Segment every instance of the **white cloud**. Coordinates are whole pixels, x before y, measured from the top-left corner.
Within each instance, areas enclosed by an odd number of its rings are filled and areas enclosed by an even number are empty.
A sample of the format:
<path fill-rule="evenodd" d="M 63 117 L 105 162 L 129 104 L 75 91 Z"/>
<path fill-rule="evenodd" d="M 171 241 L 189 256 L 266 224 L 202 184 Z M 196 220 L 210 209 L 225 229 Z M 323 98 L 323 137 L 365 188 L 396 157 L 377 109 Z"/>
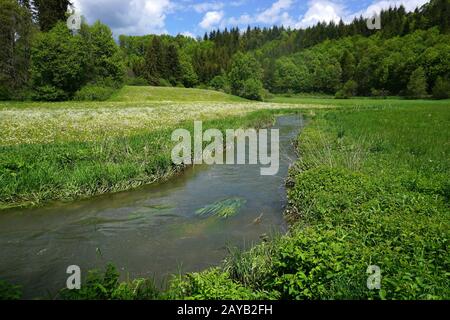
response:
<path fill-rule="evenodd" d="M 94 1 L 88 0 L 73 0 L 77 12 L 85 16 L 89 22 L 100 20 L 110 26 L 116 35 L 123 34 L 136 35 L 140 35 L 152 33 L 166 33 L 165 25 L 167 14 L 171 13 L 174 8 L 174 4 L 169 0 L 133 0 L 129 1 L 117 0 L 98 0 Z"/>
<path fill-rule="evenodd" d="M 287 12 L 291 7 L 294 1 L 290 0 L 278 0 L 268 9 L 264 11 L 257 15 L 256 20 L 263 23 L 268 24 L 274 24 L 283 21 L 289 15 Z"/>
<path fill-rule="evenodd" d="M 344 15 L 344 9 L 341 5 L 325 0 L 321 0 L 317 1 L 309 1 L 309 7 L 306 13 L 302 16 L 300 20 L 295 26 L 299 28 L 303 28 L 314 25 L 320 22 L 329 22 L 333 21 L 338 23 Z"/>
<path fill-rule="evenodd" d="M 364 17 L 371 17 L 376 14 L 379 14 L 383 9 L 387 9 L 390 7 L 400 7 L 402 4 L 408 12 L 413 11 L 418 7 L 420 7 L 429 2 L 431 0 L 378 0 L 380 1 L 375 1 L 366 9 L 355 13 L 350 15 L 351 16 L 346 17 L 346 22 L 354 18 L 362 15 Z"/>
<path fill-rule="evenodd" d="M 405 7 L 406 11 L 412 11 L 430 1 L 428 0 L 375 0 L 370 6 L 363 10 L 356 12 L 351 12 L 344 6 L 342 1 L 336 0 L 333 1 L 329 0 L 311 0 L 308 4 L 308 10 L 299 20 L 295 25 L 296 28 L 304 28 L 318 23 L 319 22 L 339 22 L 341 18 L 344 22 L 349 23 L 356 17 L 362 16 L 367 18 L 379 13 L 384 9 L 388 9 L 390 7 L 398 7 L 402 5 Z"/>
<path fill-rule="evenodd" d="M 220 24 L 224 16 L 224 12 L 222 11 L 211 11 L 206 13 L 202 21 L 201 21 L 199 25 L 204 29 L 210 29 Z"/>
<path fill-rule="evenodd" d="M 220 2 L 205 2 L 201 3 L 195 4 L 192 6 L 195 11 L 199 13 L 203 13 L 209 11 L 216 11 L 220 10 L 224 7 L 224 3 Z"/>
<path fill-rule="evenodd" d="M 195 39 L 196 39 L 196 36 L 192 33 L 188 31 L 184 31 L 186 32 L 183 32 L 180 34 L 186 37 L 189 37 Z"/>
<path fill-rule="evenodd" d="M 281 24 L 285 26 L 291 26 L 295 24 L 295 22 L 289 14 L 289 11 L 292 7 L 294 0 L 276 0 L 271 6 L 271 7 L 258 13 L 253 15 L 245 14 L 238 17 L 231 17 L 222 23 L 222 27 L 227 25 L 238 26 L 244 26 L 253 24 L 257 23 L 261 23 L 270 25 Z"/>

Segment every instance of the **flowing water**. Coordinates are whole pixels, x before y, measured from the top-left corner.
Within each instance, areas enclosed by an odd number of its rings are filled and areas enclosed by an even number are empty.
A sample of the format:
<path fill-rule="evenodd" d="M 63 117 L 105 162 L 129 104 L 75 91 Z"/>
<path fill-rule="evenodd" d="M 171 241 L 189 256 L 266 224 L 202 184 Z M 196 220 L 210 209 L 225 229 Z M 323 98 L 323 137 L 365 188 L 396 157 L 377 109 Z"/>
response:
<path fill-rule="evenodd" d="M 284 232 L 286 227 L 283 217 L 283 210 L 286 204 L 286 194 L 284 182 L 289 166 L 296 158 L 292 143 L 304 124 L 300 116 L 279 116 L 274 127 L 280 129 L 280 170 L 276 176 L 260 176 L 260 165 L 226 165 L 198 166 L 188 169 L 182 174 L 167 181 L 131 191 L 101 196 L 71 203 L 56 203 L 40 208 L 4 211 L 0 213 L 0 279 L 22 286 L 25 298 L 45 297 L 51 299 L 59 289 L 65 287 L 67 277 L 66 270 L 69 265 L 81 266 L 82 273 L 93 268 L 104 268 L 106 263 L 112 262 L 125 278 L 150 277 L 161 280 L 173 273 L 197 271 L 219 264 L 227 254 L 227 245 L 247 248 L 261 241 L 261 237 L 276 232 Z M 237 215 L 224 219 L 213 216 L 199 216 L 198 210 L 228 199 L 239 199 Z"/>

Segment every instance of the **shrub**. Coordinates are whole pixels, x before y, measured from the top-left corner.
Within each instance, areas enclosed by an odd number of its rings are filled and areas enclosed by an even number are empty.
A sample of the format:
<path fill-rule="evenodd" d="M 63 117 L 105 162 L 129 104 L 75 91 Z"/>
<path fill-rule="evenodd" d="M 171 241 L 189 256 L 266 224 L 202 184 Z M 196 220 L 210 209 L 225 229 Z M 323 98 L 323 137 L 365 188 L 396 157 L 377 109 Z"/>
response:
<path fill-rule="evenodd" d="M 168 80 L 161 78 L 160 80 L 159 78 L 158 84 L 159 86 L 164 87 L 172 87 L 172 85 Z"/>
<path fill-rule="evenodd" d="M 256 79 L 250 78 L 244 82 L 244 85 L 240 93 L 240 96 L 247 99 L 261 101 L 263 100 L 264 91 L 263 90 L 263 85 L 261 81 Z"/>
<path fill-rule="evenodd" d="M 10 88 L 6 87 L 8 86 L 0 85 L 0 101 L 5 100 L 9 100 L 11 99 L 11 95 Z"/>
<path fill-rule="evenodd" d="M 356 95 L 358 86 L 356 82 L 353 80 L 348 80 L 344 85 L 336 94 L 335 97 L 337 99 L 348 99 Z"/>
<path fill-rule="evenodd" d="M 220 75 L 213 78 L 210 83 L 210 87 L 214 89 L 215 90 L 221 91 L 226 93 L 230 93 L 231 91 L 231 89 L 229 81 L 226 75 Z"/>
<path fill-rule="evenodd" d="M 37 101 L 60 101 L 67 100 L 69 96 L 65 91 L 61 89 L 51 85 L 44 85 L 46 86 L 37 87 L 34 89 L 31 95 L 31 99 Z"/>
<path fill-rule="evenodd" d="M 149 84 L 147 80 L 145 78 L 141 77 L 134 77 L 132 78 L 128 78 L 126 82 L 128 86 L 149 86 Z"/>
<path fill-rule="evenodd" d="M 450 98 L 450 81 L 441 77 L 438 77 L 432 91 L 433 97 L 435 99 L 446 99 Z"/>
<path fill-rule="evenodd" d="M 119 274 L 114 266 L 110 264 L 108 264 L 105 271 L 95 270 L 89 272 L 86 282 L 82 285 L 80 290 L 73 290 L 63 289 L 60 293 L 61 298 L 67 300 L 153 300 L 159 298 L 159 292 L 151 280 L 138 279 L 131 282 L 119 282 Z"/>
<path fill-rule="evenodd" d="M 20 288 L 21 287 L 12 285 L 4 281 L 0 280 L 0 300 L 17 300 L 21 299 L 22 295 L 22 293 Z"/>
<path fill-rule="evenodd" d="M 273 299 L 276 297 L 266 292 L 255 292 L 239 283 L 232 280 L 227 272 L 223 272 L 218 268 L 213 268 L 201 273 L 193 273 L 178 277 L 172 280 L 168 293 L 168 299 L 185 299 L 187 298 L 195 300 L 242 300 L 265 299 Z"/>
<path fill-rule="evenodd" d="M 371 96 L 374 97 L 380 97 L 384 99 L 387 99 L 387 97 L 389 94 L 389 92 L 387 90 L 383 89 L 378 89 L 372 88 L 371 91 Z"/>
<path fill-rule="evenodd" d="M 79 101 L 105 101 L 110 98 L 115 91 L 115 89 L 111 87 L 107 87 L 96 85 L 87 85 L 83 87 L 83 88 L 76 92 L 75 97 L 74 95 L 74 100 Z"/>

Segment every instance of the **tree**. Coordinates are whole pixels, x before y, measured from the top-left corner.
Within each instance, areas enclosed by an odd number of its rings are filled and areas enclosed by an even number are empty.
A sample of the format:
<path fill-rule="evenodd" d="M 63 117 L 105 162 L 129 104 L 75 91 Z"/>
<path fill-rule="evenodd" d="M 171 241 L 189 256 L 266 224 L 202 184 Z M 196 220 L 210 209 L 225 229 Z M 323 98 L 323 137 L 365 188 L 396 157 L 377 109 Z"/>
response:
<path fill-rule="evenodd" d="M 438 77 L 432 91 L 433 97 L 435 99 L 446 99 L 450 98 L 450 81 L 445 79 L 441 77 Z"/>
<path fill-rule="evenodd" d="M 342 75 L 342 79 L 344 83 L 350 80 L 354 77 L 356 69 L 356 60 L 354 56 L 350 51 L 346 49 L 343 54 L 341 61 Z"/>
<path fill-rule="evenodd" d="M 187 54 L 183 53 L 180 53 L 179 57 L 181 72 L 181 80 L 184 86 L 188 88 L 191 88 L 195 86 L 198 82 L 198 77 L 194 69 L 190 58 Z"/>
<path fill-rule="evenodd" d="M 34 91 L 34 100 L 63 100 L 71 98 L 84 86 L 88 84 L 94 84 L 99 87 L 119 87 L 123 84 L 124 76 L 124 66 L 117 46 L 112 37 L 111 30 L 106 26 L 98 22 L 91 26 L 83 24 L 79 34 L 73 35 L 65 23 L 59 22 L 48 32 L 42 32 L 37 35 L 33 44 L 31 58 L 32 62 L 31 73 L 31 80 Z"/>
<path fill-rule="evenodd" d="M 144 75 L 148 82 L 152 85 L 159 85 L 161 77 L 162 79 L 166 73 L 165 62 L 165 56 L 163 50 L 163 46 L 161 40 L 156 36 L 152 38 L 152 42 L 148 45 L 145 56 L 145 67 Z"/>
<path fill-rule="evenodd" d="M 37 20 L 42 31 L 46 32 L 50 30 L 55 26 L 58 21 L 65 21 L 68 8 L 73 4 L 68 0 L 34 0 L 34 5 L 36 10 L 36 14 Z"/>
<path fill-rule="evenodd" d="M 232 94 L 251 99 L 254 97 L 262 97 L 262 93 L 258 94 L 255 91 L 263 88 L 262 81 L 262 70 L 257 60 L 249 53 L 246 54 L 239 52 L 232 59 L 231 69 L 228 77 L 230 82 L 231 90 Z"/>
<path fill-rule="evenodd" d="M 174 86 L 182 82 L 181 66 L 179 58 L 178 51 L 175 45 L 171 44 L 166 48 L 165 63 L 166 68 L 163 73 L 165 79 L 169 81 Z"/>
<path fill-rule="evenodd" d="M 419 67 L 412 73 L 409 82 L 407 86 L 407 95 L 411 98 L 422 98 L 426 96 L 427 94 L 427 81 L 424 69 L 421 67 Z"/>
<path fill-rule="evenodd" d="M 114 40 L 111 29 L 107 26 L 98 21 L 91 26 L 83 23 L 80 33 L 83 38 L 85 50 L 89 54 L 89 58 L 86 62 L 87 78 L 88 82 L 99 82 L 104 83 L 106 80 L 112 86 L 121 86 L 124 81 L 125 67 L 117 45 Z"/>
<path fill-rule="evenodd" d="M 24 5 L 19 5 L 17 1 L 13 0 L 1 0 L 0 3 L 0 99 L 10 99 L 27 83 L 29 76 L 30 47 L 31 45 L 32 26 L 30 10 Z"/>
<path fill-rule="evenodd" d="M 32 50 L 32 66 L 31 71 L 32 83 L 36 93 L 34 97 L 37 100 L 63 100 L 69 98 L 85 84 L 88 76 L 86 63 L 89 59 L 89 53 L 87 52 L 83 37 L 80 35 L 73 36 L 65 23 L 59 22 L 50 32 L 38 34 L 34 42 Z"/>
<path fill-rule="evenodd" d="M 300 82 L 302 80 L 300 72 L 297 66 L 291 59 L 285 57 L 276 61 L 274 76 L 274 88 L 278 93 L 287 92 L 299 92 L 301 88 Z"/>

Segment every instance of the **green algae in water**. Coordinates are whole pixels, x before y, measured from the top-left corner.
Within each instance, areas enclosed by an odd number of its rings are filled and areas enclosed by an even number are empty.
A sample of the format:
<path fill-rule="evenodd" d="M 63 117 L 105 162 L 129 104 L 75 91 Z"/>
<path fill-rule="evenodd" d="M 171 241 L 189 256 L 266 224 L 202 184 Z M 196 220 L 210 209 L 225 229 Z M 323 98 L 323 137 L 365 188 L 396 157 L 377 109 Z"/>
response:
<path fill-rule="evenodd" d="M 200 216 L 215 216 L 224 219 L 229 218 L 236 215 L 241 207 L 247 202 L 244 198 L 230 198 L 229 199 L 218 201 L 212 204 L 206 206 L 196 211 L 196 214 Z"/>

